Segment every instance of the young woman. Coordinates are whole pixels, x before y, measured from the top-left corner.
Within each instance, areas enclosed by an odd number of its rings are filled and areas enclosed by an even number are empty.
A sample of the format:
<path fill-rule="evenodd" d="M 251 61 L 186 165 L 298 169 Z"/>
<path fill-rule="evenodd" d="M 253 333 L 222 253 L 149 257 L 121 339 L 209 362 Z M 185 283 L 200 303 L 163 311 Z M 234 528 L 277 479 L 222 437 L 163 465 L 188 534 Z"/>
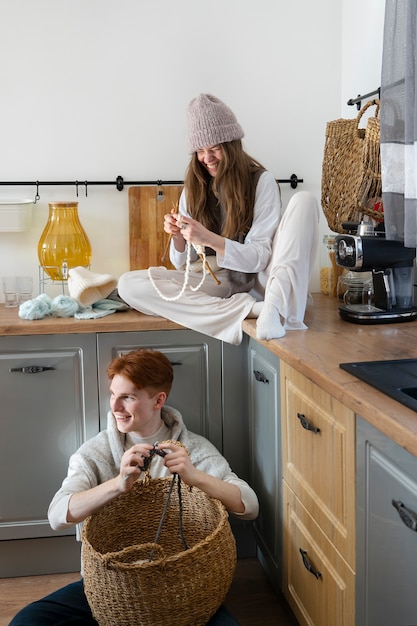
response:
<path fill-rule="evenodd" d="M 243 131 L 234 114 L 221 100 L 209 94 L 201 94 L 190 102 L 187 112 L 190 161 L 177 214 L 165 215 L 164 230 L 171 235 L 170 258 L 176 270 L 154 268 L 129 272 L 120 277 L 118 285 L 119 294 L 131 307 L 148 314 L 161 315 L 185 326 L 234 344 L 242 341 L 242 322 L 247 316 L 258 317 L 257 333 L 260 340 L 283 336 L 286 328 L 306 328 L 303 323 L 311 268 L 317 246 L 318 205 L 310 193 L 295 194 L 285 213 L 279 230 L 281 203 L 279 188 L 273 176 L 244 151 L 242 144 Z M 271 290 L 268 307 L 260 303 L 268 300 L 265 290 L 275 269 L 280 269 L 283 285 Z M 208 273 L 201 284 L 203 264 L 199 259 L 199 253 L 204 252 L 218 283 Z"/>

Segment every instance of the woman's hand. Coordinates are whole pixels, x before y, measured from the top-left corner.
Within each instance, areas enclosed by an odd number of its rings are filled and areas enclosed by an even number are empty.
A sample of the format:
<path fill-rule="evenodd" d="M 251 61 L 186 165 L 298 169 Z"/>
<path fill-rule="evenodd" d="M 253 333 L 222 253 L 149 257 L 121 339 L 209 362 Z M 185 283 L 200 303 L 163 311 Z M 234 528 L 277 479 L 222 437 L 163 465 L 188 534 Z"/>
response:
<path fill-rule="evenodd" d="M 186 242 L 182 235 L 181 226 L 178 219 L 178 214 L 169 213 L 164 216 L 164 231 L 168 233 L 172 239 L 174 243 L 175 249 L 179 252 L 183 252 L 186 246 Z"/>
<path fill-rule="evenodd" d="M 164 231 L 171 235 L 171 236 L 176 237 L 181 236 L 181 225 L 179 222 L 179 215 L 171 213 L 164 216 Z"/>
<path fill-rule="evenodd" d="M 172 216 L 177 220 L 177 227 L 179 230 L 179 234 L 185 241 L 193 244 L 211 248 L 223 256 L 224 254 L 225 241 L 223 237 L 214 233 L 205 227 L 198 221 L 188 216 L 177 215 Z"/>

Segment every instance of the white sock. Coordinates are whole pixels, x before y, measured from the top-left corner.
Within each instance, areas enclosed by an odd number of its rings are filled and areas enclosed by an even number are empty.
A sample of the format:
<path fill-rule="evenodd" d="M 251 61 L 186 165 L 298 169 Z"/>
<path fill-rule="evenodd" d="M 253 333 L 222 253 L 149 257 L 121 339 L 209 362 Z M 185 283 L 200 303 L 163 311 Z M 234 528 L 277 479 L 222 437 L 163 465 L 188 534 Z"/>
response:
<path fill-rule="evenodd" d="M 285 336 L 286 332 L 281 323 L 280 315 L 278 309 L 274 305 L 269 302 L 265 302 L 256 324 L 256 337 L 260 340 L 268 340 Z"/>

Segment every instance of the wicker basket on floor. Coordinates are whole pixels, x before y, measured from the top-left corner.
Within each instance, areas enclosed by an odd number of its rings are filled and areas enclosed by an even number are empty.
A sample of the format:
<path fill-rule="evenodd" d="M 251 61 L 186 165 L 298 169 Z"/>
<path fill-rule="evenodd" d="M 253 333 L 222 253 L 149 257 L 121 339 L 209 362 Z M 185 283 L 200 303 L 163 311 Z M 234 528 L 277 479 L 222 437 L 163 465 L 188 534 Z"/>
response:
<path fill-rule="evenodd" d="M 177 490 L 173 489 L 157 545 L 154 542 L 166 500 L 171 487 L 171 478 L 137 481 L 130 492 L 116 498 L 86 520 L 83 527 L 83 542 L 82 559 L 86 595 L 94 616 L 100 626 L 203 626 L 223 603 L 232 581 L 236 565 L 236 544 L 229 524 L 228 513 L 220 501 L 210 498 L 197 488 L 181 487 L 181 499 Z M 183 548 L 180 530 L 180 504 L 182 511 L 182 530 L 188 549 Z M 153 550 L 152 561 L 148 560 Z"/>

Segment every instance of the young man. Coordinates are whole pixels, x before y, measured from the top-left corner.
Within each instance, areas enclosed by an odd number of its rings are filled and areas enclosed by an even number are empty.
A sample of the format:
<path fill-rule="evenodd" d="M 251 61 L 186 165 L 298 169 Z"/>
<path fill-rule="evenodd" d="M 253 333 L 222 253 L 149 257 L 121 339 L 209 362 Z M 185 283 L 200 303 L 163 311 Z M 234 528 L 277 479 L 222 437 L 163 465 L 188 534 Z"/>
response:
<path fill-rule="evenodd" d="M 143 479 L 142 468 L 156 442 L 168 454 L 164 456 L 154 455 L 150 473 L 155 479 L 177 473 L 186 484 L 197 487 L 212 497 L 220 500 L 229 512 L 245 519 L 254 519 L 258 513 L 258 501 L 256 495 L 246 482 L 233 473 L 228 463 L 215 447 L 203 437 L 188 431 L 179 412 L 165 404 L 173 382 L 173 368 L 167 357 L 160 352 L 151 350 L 136 350 L 113 359 L 108 368 L 111 395 L 107 429 L 83 444 L 70 459 L 67 477 L 51 502 L 48 513 L 50 524 L 55 531 L 80 523 L 118 495 L 129 491 L 136 480 Z M 82 579 L 26 607 L 15 616 L 9 626 L 67 626 L 74 625 L 97 626 L 87 601 Z M 238 624 L 223 606 L 207 623 L 211 626 L 234 626 Z M 76 532 L 80 538 L 79 526 Z"/>

